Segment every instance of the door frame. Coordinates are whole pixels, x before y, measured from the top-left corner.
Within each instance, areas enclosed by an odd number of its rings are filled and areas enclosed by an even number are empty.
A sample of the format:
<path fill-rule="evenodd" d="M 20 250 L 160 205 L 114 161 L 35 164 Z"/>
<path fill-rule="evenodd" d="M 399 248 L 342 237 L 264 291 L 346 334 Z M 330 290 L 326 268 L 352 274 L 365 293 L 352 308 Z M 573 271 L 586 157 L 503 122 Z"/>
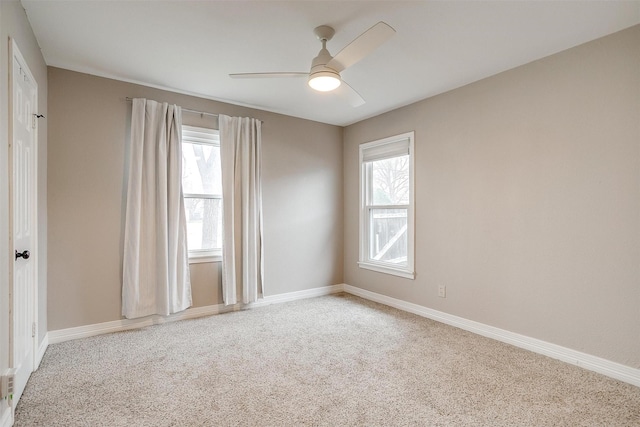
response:
<path fill-rule="evenodd" d="M 16 75 L 14 77 L 13 68 L 14 58 L 18 60 L 27 76 L 33 83 L 35 87 L 35 98 L 32 111 L 34 124 L 34 140 L 32 160 L 32 188 L 31 201 L 33 208 L 33 248 L 31 249 L 33 266 L 33 312 L 32 355 L 33 359 L 32 364 L 34 372 L 37 367 L 39 347 L 38 338 L 38 303 L 39 271 L 38 265 L 39 259 L 38 238 L 38 130 L 36 116 L 38 108 L 38 85 L 15 40 L 9 36 L 9 74 L 8 143 L 8 190 L 9 210 L 8 214 L 9 224 L 9 271 L 9 368 L 15 368 L 14 339 L 15 333 L 14 328 L 15 322 L 13 306 L 14 288 L 14 267 L 15 261 L 14 254 L 16 249 L 14 245 L 14 157 L 14 131 L 13 127 L 14 117 L 14 102 L 13 95 Z M 17 402 L 11 399 L 12 412 L 14 412 Z"/>

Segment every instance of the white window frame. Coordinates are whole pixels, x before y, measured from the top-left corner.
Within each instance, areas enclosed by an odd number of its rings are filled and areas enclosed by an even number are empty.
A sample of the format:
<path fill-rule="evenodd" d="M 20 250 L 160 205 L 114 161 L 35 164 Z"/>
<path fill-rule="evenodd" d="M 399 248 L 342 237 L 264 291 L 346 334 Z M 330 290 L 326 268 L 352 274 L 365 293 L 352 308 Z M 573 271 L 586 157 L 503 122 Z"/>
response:
<path fill-rule="evenodd" d="M 414 131 L 366 143 L 360 144 L 359 151 L 360 177 L 359 181 L 360 195 L 359 266 L 361 268 L 411 279 L 415 279 L 414 261 L 415 255 L 414 248 L 415 244 L 414 209 Z M 392 153 L 396 151 L 401 147 L 406 151 L 407 139 L 408 141 L 409 167 L 409 205 L 377 206 L 372 203 L 372 192 L 370 168 L 366 167 L 369 161 L 365 161 L 365 153 L 370 153 L 374 151 L 378 153 Z M 376 208 L 396 208 L 407 209 L 407 265 L 400 267 L 394 264 L 377 260 L 370 259 L 370 238 L 371 234 L 370 211 Z M 387 156 L 382 155 L 380 159 L 400 156 L 391 154 Z"/>
<path fill-rule="evenodd" d="M 182 125 L 182 143 L 190 143 L 215 146 L 219 148 L 220 144 L 219 130 L 185 125 Z M 222 248 L 210 250 L 209 249 L 189 250 L 188 255 L 190 264 L 197 263 L 218 262 L 222 262 Z M 222 199 L 222 194 L 218 195 L 191 193 L 183 192 L 183 198 L 216 199 Z"/>

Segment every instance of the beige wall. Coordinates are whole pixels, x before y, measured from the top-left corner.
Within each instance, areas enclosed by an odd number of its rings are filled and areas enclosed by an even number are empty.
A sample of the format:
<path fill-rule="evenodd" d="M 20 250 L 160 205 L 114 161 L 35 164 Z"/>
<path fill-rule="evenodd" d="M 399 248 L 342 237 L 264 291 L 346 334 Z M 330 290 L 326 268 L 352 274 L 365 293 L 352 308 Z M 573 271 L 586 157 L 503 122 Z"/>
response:
<path fill-rule="evenodd" d="M 265 275 L 265 295 L 273 295 L 342 283 L 343 244 L 342 239 L 343 200 L 342 193 L 342 128 L 193 97 L 55 68 L 49 68 L 49 253 L 49 330 L 54 330 L 120 319 L 122 234 L 125 205 L 124 175 L 131 108 L 124 97 L 141 97 L 174 103 L 192 109 L 230 115 L 255 117 L 263 120 L 263 188 Z M 191 264 L 194 307 L 221 303 L 220 263 Z M 184 124 L 215 126 L 215 119 L 184 113 Z"/>
<path fill-rule="evenodd" d="M 604 358 L 640 369 L 640 128 L 640 25 L 632 28 L 435 97 L 347 127 L 344 133 L 345 283 Z M 358 144 L 411 130 L 415 130 L 416 224 L 416 280 L 403 279 L 358 268 Z M 437 285 L 447 285 L 447 298 L 437 298 Z"/>
<path fill-rule="evenodd" d="M 0 372 L 8 368 L 9 330 L 9 309 L 8 300 L 9 294 L 8 267 L 14 260 L 9 252 L 8 239 L 9 232 L 8 219 L 9 212 L 8 185 L 9 103 L 9 37 L 15 40 L 38 84 L 38 112 L 47 116 L 47 74 L 46 65 L 21 4 L 17 1 L 0 1 L 0 77 L 0 131 L 0 170 L 2 174 L 0 180 L 0 252 Z M 38 289 L 40 298 L 38 311 L 39 323 L 39 342 L 47 332 L 47 216 L 47 185 L 46 181 L 47 169 L 47 120 L 40 119 L 38 123 L 38 236 L 39 241 L 38 260 L 38 270 L 39 278 Z"/>

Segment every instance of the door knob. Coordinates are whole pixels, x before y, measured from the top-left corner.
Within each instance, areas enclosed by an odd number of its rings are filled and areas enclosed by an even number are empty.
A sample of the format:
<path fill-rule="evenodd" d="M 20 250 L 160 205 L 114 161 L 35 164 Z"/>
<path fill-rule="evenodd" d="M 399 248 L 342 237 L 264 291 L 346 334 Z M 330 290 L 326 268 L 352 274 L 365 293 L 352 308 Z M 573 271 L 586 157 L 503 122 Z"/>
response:
<path fill-rule="evenodd" d="M 21 257 L 26 260 L 29 259 L 30 255 L 30 253 L 27 249 L 22 252 L 21 253 L 16 250 L 15 253 L 15 258 L 16 260 Z"/>

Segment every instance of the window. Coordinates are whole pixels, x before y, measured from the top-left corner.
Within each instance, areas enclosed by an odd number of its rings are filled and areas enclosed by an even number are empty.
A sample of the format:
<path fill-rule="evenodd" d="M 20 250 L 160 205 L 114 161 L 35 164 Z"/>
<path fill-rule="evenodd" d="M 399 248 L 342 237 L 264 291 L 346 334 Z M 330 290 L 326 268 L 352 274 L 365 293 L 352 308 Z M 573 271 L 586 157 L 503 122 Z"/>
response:
<path fill-rule="evenodd" d="M 222 193 L 219 133 L 217 130 L 187 126 L 182 126 L 182 154 L 183 158 L 182 179 L 187 225 L 187 237 L 190 260 L 198 259 L 202 261 L 213 261 L 212 257 L 220 257 L 222 246 Z"/>
<path fill-rule="evenodd" d="M 413 149 L 414 132 L 404 134 L 360 145 L 360 165 L 361 169 L 360 188 L 361 199 L 360 220 L 360 248 L 359 267 L 414 279 L 414 266 Z"/>

